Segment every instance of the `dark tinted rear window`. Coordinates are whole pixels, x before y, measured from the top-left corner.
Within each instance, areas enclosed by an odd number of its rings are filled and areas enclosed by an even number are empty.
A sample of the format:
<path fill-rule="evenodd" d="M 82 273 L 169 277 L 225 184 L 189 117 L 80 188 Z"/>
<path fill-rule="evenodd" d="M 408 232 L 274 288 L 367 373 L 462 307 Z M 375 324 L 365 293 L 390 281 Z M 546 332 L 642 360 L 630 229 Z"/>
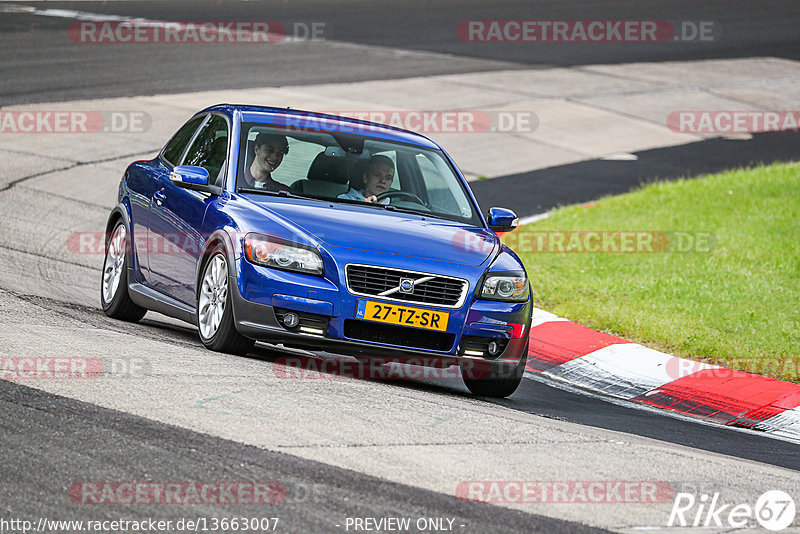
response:
<path fill-rule="evenodd" d="M 164 159 L 172 165 L 176 165 L 197 128 L 205 117 L 201 116 L 191 120 L 182 127 L 173 137 L 167 145 L 163 153 Z"/>
<path fill-rule="evenodd" d="M 227 122 L 221 116 L 212 116 L 200 130 L 181 164 L 202 167 L 208 171 L 212 183 L 218 183 L 220 172 L 227 158 L 228 134 Z"/>

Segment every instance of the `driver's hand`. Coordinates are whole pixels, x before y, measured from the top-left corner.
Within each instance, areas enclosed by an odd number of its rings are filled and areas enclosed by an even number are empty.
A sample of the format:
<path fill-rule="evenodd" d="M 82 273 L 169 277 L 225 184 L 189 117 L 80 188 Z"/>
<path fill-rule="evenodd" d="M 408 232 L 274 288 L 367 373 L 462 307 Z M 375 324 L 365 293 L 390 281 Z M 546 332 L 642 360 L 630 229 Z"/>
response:
<path fill-rule="evenodd" d="M 367 202 L 373 203 L 377 203 L 378 201 L 377 197 L 376 195 L 372 195 L 364 198 L 366 199 L 363 199 Z"/>

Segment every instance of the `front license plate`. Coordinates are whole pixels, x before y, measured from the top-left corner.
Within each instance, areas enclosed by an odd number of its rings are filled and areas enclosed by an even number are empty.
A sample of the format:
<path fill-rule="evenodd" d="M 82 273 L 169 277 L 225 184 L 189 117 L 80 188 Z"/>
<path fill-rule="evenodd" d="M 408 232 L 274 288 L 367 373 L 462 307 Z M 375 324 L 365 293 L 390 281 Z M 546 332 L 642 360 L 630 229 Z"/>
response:
<path fill-rule="evenodd" d="M 444 312 L 363 300 L 359 300 L 356 314 L 356 318 L 385 323 L 442 331 L 447 329 L 449 313 Z"/>

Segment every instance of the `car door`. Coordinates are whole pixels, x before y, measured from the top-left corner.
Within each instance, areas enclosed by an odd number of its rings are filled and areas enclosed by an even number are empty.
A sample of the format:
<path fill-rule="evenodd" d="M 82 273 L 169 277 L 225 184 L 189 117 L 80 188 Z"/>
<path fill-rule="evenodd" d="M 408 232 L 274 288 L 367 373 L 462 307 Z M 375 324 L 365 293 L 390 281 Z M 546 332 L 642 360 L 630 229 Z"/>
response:
<path fill-rule="evenodd" d="M 146 164 L 132 169 L 128 176 L 128 182 L 131 210 L 131 221 L 135 238 L 133 243 L 141 272 L 147 284 L 156 287 L 153 277 L 149 270 L 149 259 L 151 251 L 149 240 L 150 228 L 153 222 L 151 206 L 155 192 L 163 188 L 164 180 L 168 178 L 170 170 L 181 161 L 198 128 L 205 120 L 206 116 L 199 116 L 191 119 L 182 126 L 164 147 L 158 158 Z"/>
<path fill-rule="evenodd" d="M 182 302 L 195 306 L 196 266 L 206 237 L 201 234 L 204 217 L 208 204 L 218 198 L 205 193 L 182 188 L 171 183 L 168 172 L 160 177 L 151 204 L 151 215 L 150 234 L 148 238 L 150 270 L 156 288 Z M 209 172 L 211 184 L 223 177 L 228 148 L 229 128 L 227 120 L 222 115 L 210 114 L 205 119 L 182 158 L 179 164 L 205 167 Z"/>

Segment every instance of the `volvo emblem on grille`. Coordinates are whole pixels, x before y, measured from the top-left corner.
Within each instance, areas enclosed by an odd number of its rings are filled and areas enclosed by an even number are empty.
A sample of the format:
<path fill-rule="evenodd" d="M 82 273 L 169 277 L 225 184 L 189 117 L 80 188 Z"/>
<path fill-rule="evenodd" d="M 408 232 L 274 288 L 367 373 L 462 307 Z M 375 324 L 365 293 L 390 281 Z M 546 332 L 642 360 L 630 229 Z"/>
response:
<path fill-rule="evenodd" d="M 401 293 L 412 294 L 414 290 L 414 280 L 410 278 L 401 278 L 399 288 Z"/>

